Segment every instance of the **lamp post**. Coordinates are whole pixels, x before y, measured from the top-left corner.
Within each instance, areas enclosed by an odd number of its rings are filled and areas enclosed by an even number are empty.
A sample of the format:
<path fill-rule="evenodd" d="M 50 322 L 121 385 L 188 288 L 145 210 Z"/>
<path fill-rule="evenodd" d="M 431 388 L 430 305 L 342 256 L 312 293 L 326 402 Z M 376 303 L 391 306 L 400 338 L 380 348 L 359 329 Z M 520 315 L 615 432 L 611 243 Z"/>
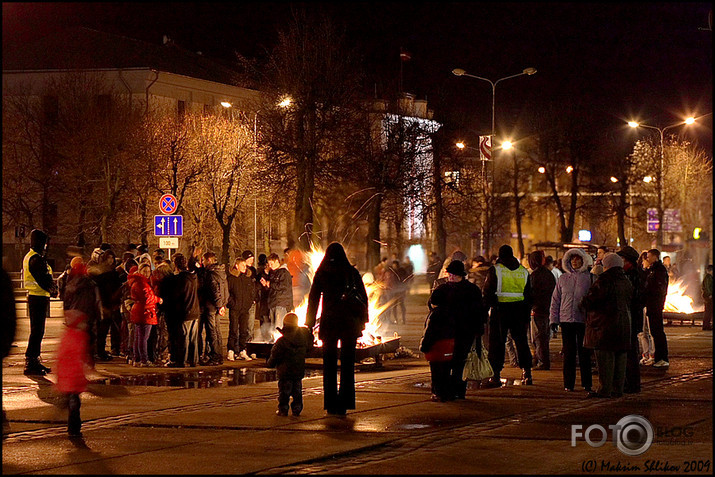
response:
<path fill-rule="evenodd" d="M 490 226 L 490 213 L 489 209 L 491 200 L 491 195 L 486 173 L 486 160 L 482 160 L 481 174 L 484 191 L 485 201 L 483 212 L 483 216 L 480 222 L 481 231 L 480 232 L 480 254 L 485 255 L 489 247 L 488 233 L 491 233 Z M 509 79 L 524 75 L 534 75 L 537 71 L 534 67 L 529 67 L 519 73 L 501 78 L 495 81 L 482 77 L 467 73 L 464 69 L 458 68 L 452 70 L 452 73 L 457 76 L 464 76 L 481 80 L 488 82 L 492 88 L 491 128 L 491 137 L 492 151 L 495 138 L 495 95 L 496 85 L 500 82 Z"/>
<path fill-rule="evenodd" d="M 657 207 L 659 223 L 656 238 L 656 244 L 659 249 L 663 243 L 663 222 L 664 218 L 663 197 L 664 153 L 664 132 L 669 129 L 685 124 L 689 125 L 695 122 L 695 117 L 689 117 L 683 121 L 660 128 L 639 123 L 635 121 L 629 121 L 628 125 L 632 128 L 642 127 L 655 130 L 659 132 L 660 150 L 660 163 L 656 179 L 657 181 Z"/>

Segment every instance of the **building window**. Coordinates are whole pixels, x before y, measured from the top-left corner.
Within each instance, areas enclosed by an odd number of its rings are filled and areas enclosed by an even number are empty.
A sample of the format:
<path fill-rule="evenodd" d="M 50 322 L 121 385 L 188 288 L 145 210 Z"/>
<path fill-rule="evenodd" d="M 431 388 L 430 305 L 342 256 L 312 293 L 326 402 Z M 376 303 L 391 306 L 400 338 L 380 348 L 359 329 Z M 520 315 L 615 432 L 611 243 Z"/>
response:
<path fill-rule="evenodd" d="M 203 114 L 207 116 L 212 114 L 212 112 L 213 108 L 209 105 L 208 104 L 204 104 L 203 109 Z"/>
<path fill-rule="evenodd" d="M 444 173 L 445 177 L 445 182 L 447 185 L 451 185 L 454 187 L 458 187 L 459 185 L 460 172 L 458 171 L 447 171 Z"/>
<path fill-rule="evenodd" d="M 186 102 L 182 100 L 178 100 L 177 103 L 177 109 L 178 117 L 181 118 L 185 116 L 186 112 Z"/>
<path fill-rule="evenodd" d="M 55 96 L 42 96 L 42 102 L 43 118 L 46 124 L 52 125 L 58 123 L 59 113 L 59 109 L 58 98 Z"/>

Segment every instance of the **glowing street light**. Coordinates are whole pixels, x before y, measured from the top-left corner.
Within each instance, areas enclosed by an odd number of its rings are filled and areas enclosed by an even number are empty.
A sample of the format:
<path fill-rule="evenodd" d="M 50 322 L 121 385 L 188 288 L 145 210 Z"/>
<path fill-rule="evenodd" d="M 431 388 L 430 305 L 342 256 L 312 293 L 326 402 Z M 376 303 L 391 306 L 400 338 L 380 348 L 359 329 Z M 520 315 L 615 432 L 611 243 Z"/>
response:
<path fill-rule="evenodd" d="M 570 165 L 566 167 L 566 172 L 570 174 L 573 170 L 573 167 Z"/>
<path fill-rule="evenodd" d="M 501 78 L 495 81 L 482 77 L 467 73 L 464 69 L 458 68 L 453 69 L 452 72 L 455 76 L 464 76 L 481 80 L 488 82 L 492 88 L 491 129 L 491 140 L 493 145 L 495 137 L 495 93 L 496 85 L 500 82 L 509 79 L 524 75 L 532 75 L 537 72 L 536 68 L 529 67 L 524 69 L 519 73 Z M 490 196 L 490 192 L 485 169 L 486 165 L 484 159 L 482 162 L 482 179 L 484 187 L 485 197 L 485 206 L 483 209 L 484 218 L 480 222 L 481 226 L 480 235 L 480 251 L 482 255 L 486 255 L 487 250 L 489 247 L 489 243 L 487 235 L 490 231 L 489 222 Z"/>
<path fill-rule="evenodd" d="M 278 104 L 279 107 L 285 108 L 291 105 L 292 103 L 292 98 L 291 98 L 287 96 L 285 98 L 281 100 Z"/>
<path fill-rule="evenodd" d="M 538 168 L 538 172 L 541 174 L 544 174 L 546 171 L 545 167 L 542 166 Z"/>
<path fill-rule="evenodd" d="M 631 128 L 635 128 L 642 127 L 655 130 L 659 132 L 660 146 L 660 166 L 656 177 L 657 183 L 657 206 L 659 223 L 660 225 L 657 230 L 656 241 L 658 247 L 662 246 L 663 238 L 663 232 L 662 227 L 664 215 L 663 202 L 663 188 L 664 160 L 664 132 L 667 130 L 684 124 L 689 125 L 693 124 L 695 121 L 695 117 L 688 117 L 683 121 L 661 128 L 638 123 L 635 121 L 629 121 L 628 124 Z"/>

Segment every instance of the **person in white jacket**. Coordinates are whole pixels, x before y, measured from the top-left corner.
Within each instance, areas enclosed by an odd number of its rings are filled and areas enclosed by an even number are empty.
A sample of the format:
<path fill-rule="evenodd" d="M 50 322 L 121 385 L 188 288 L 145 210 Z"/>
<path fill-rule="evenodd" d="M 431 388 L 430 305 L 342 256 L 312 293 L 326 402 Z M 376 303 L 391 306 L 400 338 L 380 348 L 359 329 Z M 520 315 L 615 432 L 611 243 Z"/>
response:
<path fill-rule="evenodd" d="M 564 387 L 566 391 L 574 391 L 576 376 L 576 361 L 577 355 L 580 369 L 581 384 L 586 391 L 590 391 L 592 386 L 591 351 L 583 347 L 583 341 L 585 332 L 586 312 L 580 305 L 583 298 L 588 292 L 593 280 L 589 267 L 592 263 L 591 257 L 582 249 L 570 249 L 565 254 L 562 260 L 565 273 L 559 277 L 551 298 L 550 313 L 551 330 L 556 331 L 561 326 L 564 359 L 563 368 Z"/>

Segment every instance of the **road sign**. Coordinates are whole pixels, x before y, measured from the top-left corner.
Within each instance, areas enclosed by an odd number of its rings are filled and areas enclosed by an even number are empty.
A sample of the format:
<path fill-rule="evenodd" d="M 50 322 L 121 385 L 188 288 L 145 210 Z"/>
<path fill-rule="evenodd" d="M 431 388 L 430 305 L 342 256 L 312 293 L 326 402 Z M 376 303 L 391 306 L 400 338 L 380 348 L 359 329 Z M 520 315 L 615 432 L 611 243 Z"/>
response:
<path fill-rule="evenodd" d="M 159 240 L 159 248 L 164 249 L 177 249 L 179 241 L 178 237 L 160 237 Z"/>
<path fill-rule="evenodd" d="M 480 140 L 479 146 L 480 152 L 480 156 L 482 161 L 487 161 L 491 159 L 492 139 L 491 135 L 487 136 L 479 136 Z"/>
<path fill-rule="evenodd" d="M 673 232 L 677 233 L 682 232 L 682 225 L 680 219 L 679 209 L 665 209 L 663 212 L 663 225 L 662 230 L 665 232 Z M 647 232 L 657 232 L 660 226 L 657 209 L 655 208 L 647 208 Z"/>
<path fill-rule="evenodd" d="M 183 236 L 183 216 L 179 215 L 158 215 L 154 216 L 155 220 L 154 235 L 157 236 Z"/>
<path fill-rule="evenodd" d="M 176 210 L 178 206 L 178 202 L 175 197 L 171 194 L 165 194 L 161 197 L 159 202 L 161 211 L 165 214 L 173 214 Z"/>

